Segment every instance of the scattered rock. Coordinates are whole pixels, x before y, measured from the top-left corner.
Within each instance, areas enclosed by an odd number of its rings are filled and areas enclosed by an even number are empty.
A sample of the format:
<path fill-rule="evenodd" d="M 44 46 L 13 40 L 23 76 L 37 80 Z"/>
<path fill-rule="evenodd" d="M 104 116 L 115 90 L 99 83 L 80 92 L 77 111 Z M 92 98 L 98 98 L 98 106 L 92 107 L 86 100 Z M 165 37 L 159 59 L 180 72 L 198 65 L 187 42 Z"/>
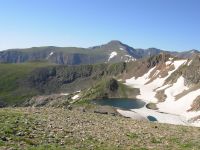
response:
<path fill-rule="evenodd" d="M 1 138 L 2 141 L 8 141 L 7 137 L 3 136 Z"/>
<path fill-rule="evenodd" d="M 149 109 L 156 110 L 158 110 L 158 109 L 155 103 L 149 103 L 145 106 Z"/>
<path fill-rule="evenodd" d="M 24 136 L 26 134 L 24 132 L 20 131 L 15 135 L 20 136 Z"/>

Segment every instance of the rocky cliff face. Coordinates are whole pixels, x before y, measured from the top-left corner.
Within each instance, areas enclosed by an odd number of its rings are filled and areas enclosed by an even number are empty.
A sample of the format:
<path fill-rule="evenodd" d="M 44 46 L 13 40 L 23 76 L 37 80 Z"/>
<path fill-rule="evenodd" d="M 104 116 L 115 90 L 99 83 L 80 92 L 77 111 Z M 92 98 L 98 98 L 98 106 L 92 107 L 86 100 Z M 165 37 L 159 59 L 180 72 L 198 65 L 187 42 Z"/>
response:
<path fill-rule="evenodd" d="M 191 58 L 193 59 L 188 60 L 188 63 L 186 67 L 185 65 L 186 69 L 184 69 L 183 74 L 184 79 L 185 77 L 185 82 L 188 86 L 192 86 L 198 84 L 200 85 L 200 55 L 195 55 Z"/>
<path fill-rule="evenodd" d="M 33 50 L 32 51 L 28 50 L 23 51 L 17 50 L 12 50 L 0 52 L 0 62 L 3 63 L 20 63 L 32 61 L 48 61 L 52 63 L 61 64 L 73 65 L 82 64 L 92 64 L 100 62 L 102 62 L 105 60 L 105 56 L 103 55 L 95 55 L 79 53 L 71 53 L 59 51 L 56 48 L 52 50 L 52 48 L 50 47 L 48 48 L 47 48 L 39 50 L 37 48 L 33 48 Z"/>

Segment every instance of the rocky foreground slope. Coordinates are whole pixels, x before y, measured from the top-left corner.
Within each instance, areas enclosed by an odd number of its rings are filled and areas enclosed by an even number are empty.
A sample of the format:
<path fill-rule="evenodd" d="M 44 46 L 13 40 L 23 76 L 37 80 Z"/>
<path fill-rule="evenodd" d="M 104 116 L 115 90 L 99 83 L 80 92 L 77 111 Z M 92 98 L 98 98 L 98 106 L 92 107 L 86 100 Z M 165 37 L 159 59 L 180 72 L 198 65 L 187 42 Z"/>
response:
<path fill-rule="evenodd" d="M 200 145 L 199 141 L 200 137 L 200 128 L 170 125 L 145 122 L 132 120 L 128 118 L 83 112 L 73 110 L 46 108 L 5 108 L 0 110 L 0 150 L 15 149 L 32 149 L 30 150 L 39 149 L 59 150 L 66 149 L 106 149 L 110 150 L 119 149 L 130 149 L 134 150 L 139 149 L 143 150 L 148 149 L 192 149 L 196 150 L 200 149 Z"/>

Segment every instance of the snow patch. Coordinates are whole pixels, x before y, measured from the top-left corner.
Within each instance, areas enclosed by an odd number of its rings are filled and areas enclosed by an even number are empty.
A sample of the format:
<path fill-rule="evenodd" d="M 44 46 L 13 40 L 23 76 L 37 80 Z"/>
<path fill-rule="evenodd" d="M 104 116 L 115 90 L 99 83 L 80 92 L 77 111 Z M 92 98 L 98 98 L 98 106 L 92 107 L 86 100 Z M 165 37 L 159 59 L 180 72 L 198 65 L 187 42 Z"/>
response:
<path fill-rule="evenodd" d="M 165 102 L 160 103 L 157 105 L 160 111 L 168 112 L 168 113 L 170 112 L 178 115 L 182 115 L 186 117 L 188 119 L 192 118 L 190 117 L 196 117 L 194 116 L 200 115 L 200 111 L 198 112 L 187 112 L 187 110 L 191 108 L 191 105 L 195 99 L 196 99 L 198 95 L 199 97 L 200 89 L 199 89 L 195 91 L 193 91 L 191 92 L 179 99 L 178 100 L 174 100 L 174 97 L 170 95 L 173 93 L 168 92 L 171 90 L 169 90 L 166 92 L 168 97 L 167 98 Z"/>
<path fill-rule="evenodd" d="M 165 102 L 160 103 L 156 104 L 159 109 L 158 111 L 154 110 L 150 110 L 144 107 L 145 108 L 137 109 L 132 109 L 130 113 L 129 111 L 128 113 L 120 111 L 123 115 L 125 113 L 127 117 L 127 115 L 134 118 L 135 116 L 139 117 L 134 113 L 136 113 L 143 117 L 151 116 L 155 117 L 158 121 L 159 122 L 164 123 L 168 123 L 186 125 L 191 125 L 200 126 L 200 121 L 197 121 L 193 123 L 187 121 L 192 118 L 200 115 L 200 111 L 194 112 L 188 112 L 188 111 L 191 107 L 191 105 L 196 98 L 199 94 L 200 93 L 200 89 L 191 92 L 177 100 L 176 101 L 175 96 L 181 93 L 185 90 L 189 90 L 187 89 L 189 88 L 184 85 L 184 79 L 182 76 L 177 79 L 176 83 L 173 84 L 163 85 L 166 79 L 183 64 L 187 63 L 187 60 L 177 60 L 173 62 L 171 61 L 166 64 L 170 66 L 174 65 L 175 70 L 169 71 L 167 76 L 163 78 L 157 78 L 151 82 L 147 83 L 152 79 L 150 79 L 150 75 L 154 70 L 154 76 L 158 74 L 158 70 L 156 71 L 155 72 L 156 67 L 152 68 L 145 74 L 137 79 L 134 77 L 130 79 L 127 79 L 125 84 L 131 87 L 138 88 L 140 89 L 140 95 L 137 96 L 138 99 L 142 99 L 143 100 L 147 103 L 152 102 L 158 102 L 158 101 L 155 97 L 156 91 L 160 90 L 165 89 L 165 95 L 167 95 Z"/>
<path fill-rule="evenodd" d="M 128 111 L 119 109 L 117 109 L 117 112 L 121 114 L 122 116 L 129 117 L 133 119 L 140 120 L 148 120 L 146 118 L 141 115 L 137 113 L 132 111 Z"/>
<path fill-rule="evenodd" d="M 82 91 L 80 90 L 79 90 L 74 93 L 80 93 Z"/>
<path fill-rule="evenodd" d="M 54 53 L 55 52 L 51 52 L 47 57 L 47 59 L 53 55 Z"/>
<path fill-rule="evenodd" d="M 125 57 L 125 62 L 136 61 L 136 59 L 130 55 L 125 55 L 126 59 Z"/>
<path fill-rule="evenodd" d="M 178 95 L 178 94 L 183 92 L 183 91 L 188 89 L 189 88 L 185 86 L 184 83 L 184 79 L 182 76 L 178 78 L 177 82 L 173 84 L 174 85 L 165 90 L 165 94 L 167 95 L 168 99 L 173 100 L 174 100 L 175 97 L 174 96 Z"/>
<path fill-rule="evenodd" d="M 132 58 L 132 56 L 130 55 L 124 55 L 127 57 Z"/>
<path fill-rule="evenodd" d="M 168 66 L 172 64 L 172 61 L 167 61 L 166 64 L 166 66 Z"/>
<path fill-rule="evenodd" d="M 117 56 L 117 52 L 115 51 L 113 51 L 110 55 L 108 59 L 109 62 L 111 60 L 109 59 L 115 58 L 113 57 Z"/>
<path fill-rule="evenodd" d="M 120 50 L 124 51 L 124 48 L 120 48 Z"/>
<path fill-rule="evenodd" d="M 48 55 L 51 56 L 55 53 L 53 52 L 52 52 Z"/>
<path fill-rule="evenodd" d="M 79 94 L 75 95 L 71 98 L 74 100 L 78 99 L 80 96 Z"/>
<path fill-rule="evenodd" d="M 163 78 L 157 78 L 151 82 L 149 83 L 148 83 L 150 80 L 150 75 L 152 71 L 155 71 L 153 70 L 157 68 L 156 67 L 152 68 L 145 74 L 141 77 L 137 78 L 137 79 L 134 77 L 130 79 L 127 79 L 125 84 L 131 87 L 138 88 L 140 89 L 140 95 L 137 96 L 138 99 L 141 99 L 145 101 L 146 102 L 156 102 L 158 101 L 156 97 L 155 99 L 156 89 L 157 89 L 163 86 L 164 83 L 167 78 L 175 71 L 184 63 L 187 61 L 185 60 L 176 60 L 178 61 L 174 61 L 171 65 L 174 65 L 175 69 L 171 71 L 169 71 L 167 76 Z M 146 84 L 147 83 L 149 84 Z"/>
<path fill-rule="evenodd" d="M 60 93 L 60 95 L 65 96 L 69 95 L 69 93 Z"/>
<path fill-rule="evenodd" d="M 138 119 L 136 120 L 143 118 L 147 119 L 150 116 L 154 117 L 159 123 L 164 123 L 180 125 L 188 125 L 188 124 L 184 117 L 183 117 L 176 115 L 172 114 L 164 113 L 154 110 L 148 109 L 145 107 L 138 109 L 132 109 L 129 111 L 119 110 L 119 109 L 117 110 L 121 115 L 132 118 L 133 119 Z"/>

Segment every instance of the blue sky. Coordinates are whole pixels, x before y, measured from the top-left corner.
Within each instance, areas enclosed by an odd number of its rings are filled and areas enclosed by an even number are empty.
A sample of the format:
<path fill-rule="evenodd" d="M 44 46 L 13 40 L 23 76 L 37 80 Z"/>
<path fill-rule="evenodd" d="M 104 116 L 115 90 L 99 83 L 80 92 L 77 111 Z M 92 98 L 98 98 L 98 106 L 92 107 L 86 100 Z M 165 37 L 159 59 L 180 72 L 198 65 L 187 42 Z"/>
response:
<path fill-rule="evenodd" d="M 11 48 L 20 48 L 38 46 L 72 46 L 87 47 L 106 43 L 111 40 L 119 40 L 136 48 L 144 48 L 155 47 L 168 50 L 179 50 L 200 49 L 200 0 L 0 0 L 0 50 Z"/>

